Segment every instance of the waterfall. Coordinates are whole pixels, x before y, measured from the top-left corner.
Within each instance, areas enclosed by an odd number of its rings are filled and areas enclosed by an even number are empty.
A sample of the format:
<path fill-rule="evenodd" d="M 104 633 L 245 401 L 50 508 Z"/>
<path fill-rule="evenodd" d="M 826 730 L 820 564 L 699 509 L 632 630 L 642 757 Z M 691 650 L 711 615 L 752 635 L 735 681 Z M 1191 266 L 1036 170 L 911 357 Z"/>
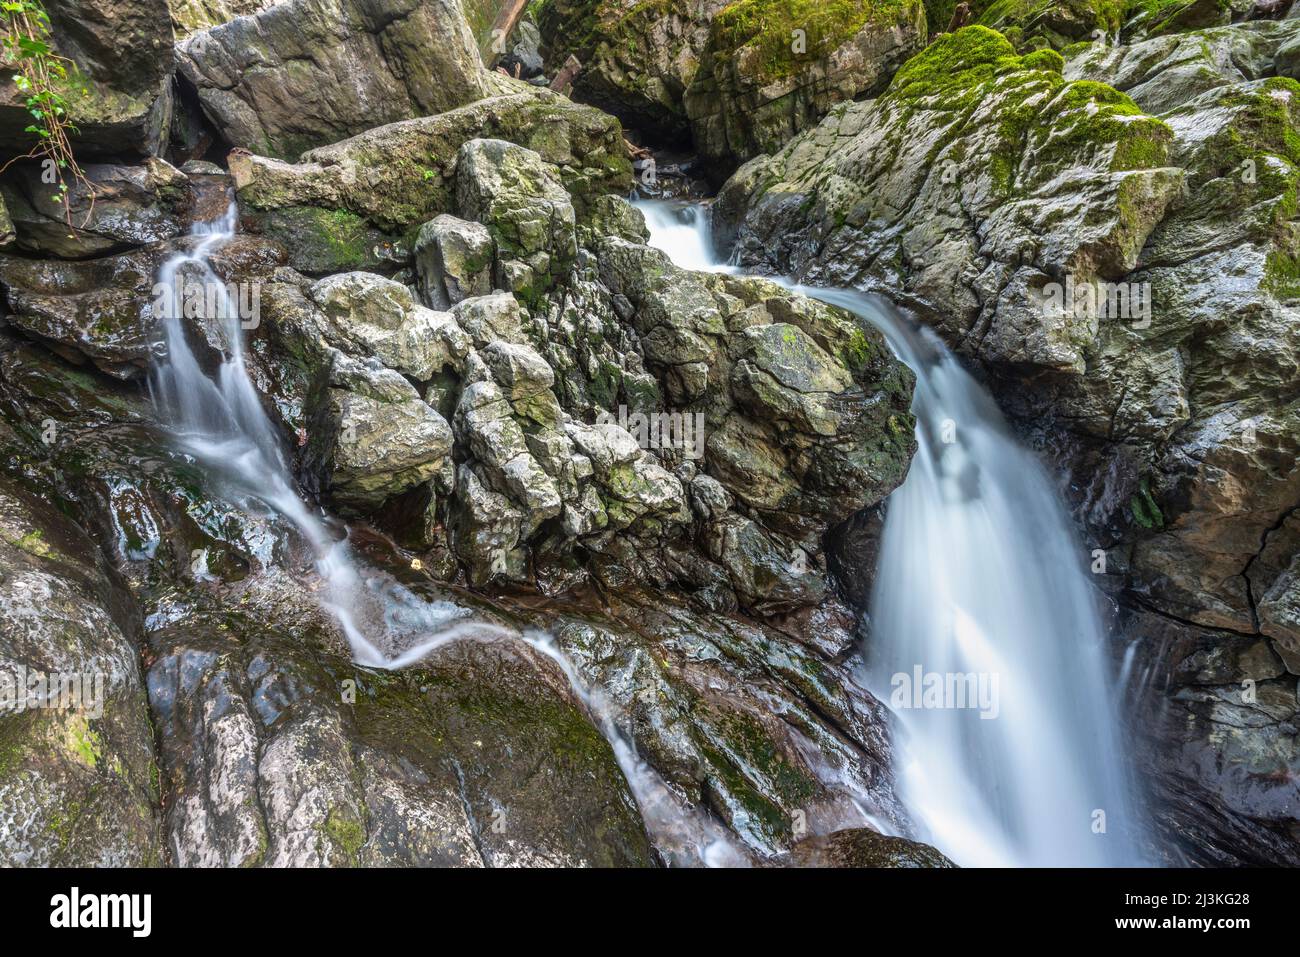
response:
<path fill-rule="evenodd" d="M 234 235 L 239 215 L 233 198 L 223 216 L 214 223 L 196 223 L 191 232 L 194 243 L 171 256 L 159 269 L 155 304 L 162 321 L 164 355 L 152 370 L 151 386 L 160 421 L 170 424 L 181 451 L 202 464 L 208 476 L 240 504 L 259 502 L 289 523 L 310 547 L 323 584 L 322 604 L 338 622 L 359 665 L 385 669 L 407 668 L 454 641 L 520 640 L 555 664 L 611 747 L 653 842 L 670 865 L 745 866 L 749 858 L 731 842 L 722 826 L 701 810 L 686 806 L 654 769 L 638 756 L 631 738 L 619 728 L 619 716 L 606 695 L 584 682 L 572 662 L 544 632 L 521 633 L 485 622 L 465 620 L 466 610 L 448 601 L 427 601 L 384 572 L 358 564 L 352 558 L 345 531 L 336 536 L 325 518 L 307 507 L 296 487 L 276 428 L 267 415 L 247 371 L 240 303 L 210 267 L 209 255 Z M 187 319 L 212 324 L 208 334 L 221 343 L 223 358 L 211 379 L 194 353 L 184 327 Z M 216 307 L 197 316 L 187 293 L 203 290 L 199 301 Z"/>
<path fill-rule="evenodd" d="M 962 866 L 1108 866 L 1141 864 L 1139 811 L 1128 782 L 1097 597 L 1085 568 L 1083 548 L 1043 467 L 1014 437 L 995 403 L 932 331 L 912 325 L 885 301 L 853 291 L 797 287 L 799 291 L 848 310 L 883 331 L 896 355 L 917 374 L 914 401 L 918 450 L 903 485 L 889 497 L 870 609 L 866 685 L 893 712 L 896 787 L 916 824 L 915 837 L 933 844 Z M 651 242 L 687 268 L 721 268 L 711 249 L 706 210 L 651 200 L 640 204 L 651 230 Z"/>
<path fill-rule="evenodd" d="M 340 624 L 358 664 L 382 668 L 399 668 L 417 661 L 437 646 L 455 638 L 510 634 L 506 630 L 487 623 L 463 621 L 463 610 L 449 602 L 425 602 L 384 573 L 359 567 L 352 559 L 346 535 L 333 535 L 323 518 L 308 508 L 296 489 L 277 430 L 266 413 L 246 368 L 243 322 L 238 301 L 210 267 L 209 254 L 233 236 L 238 218 L 234 201 L 215 223 L 195 223 L 191 236 L 198 241 L 167 259 L 159 269 L 156 305 L 161 313 L 165 354 L 153 370 L 151 385 L 160 420 L 170 424 L 181 450 L 198 460 L 215 483 L 224 485 L 233 499 L 260 502 L 289 523 L 311 548 L 323 586 L 322 603 Z M 209 334 L 221 344 L 223 358 L 211 379 L 192 350 L 185 328 L 186 319 L 209 323 Z M 383 633 L 369 638 L 366 625 Z"/>

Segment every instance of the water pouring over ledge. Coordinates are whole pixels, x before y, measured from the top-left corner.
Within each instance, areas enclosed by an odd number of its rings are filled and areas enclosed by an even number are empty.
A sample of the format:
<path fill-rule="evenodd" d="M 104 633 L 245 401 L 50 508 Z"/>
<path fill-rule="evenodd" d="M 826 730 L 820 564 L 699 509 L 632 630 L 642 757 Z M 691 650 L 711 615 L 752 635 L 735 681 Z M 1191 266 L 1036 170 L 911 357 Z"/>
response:
<path fill-rule="evenodd" d="M 179 251 L 162 265 L 157 276 L 165 355 L 152 369 L 151 386 L 160 421 L 171 425 L 180 451 L 202 465 L 213 486 L 245 508 L 264 508 L 286 521 L 307 546 L 322 585 L 320 603 L 338 621 L 358 665 L 393 670 L 413 665 L 445 646 L 460 641 L 514 640 L 522 642 L 556 665 L 611 748 L 654 844 L 668 863 L 685 866 L 746 866 L 750 860 L 715 819 L 687 805 L 636 752 L 633 741 L 620 727 L 620 716 L 606 694 L 585 682 L 572 662 L 544 632 L 521 632 L 466 618 L 467 610 L 447 601 L 429 601 L 397 582 L 390 574 L 354 561 L 345 529 L 333 528 L 325 516 L 309 508 L 298 492 L 277 433 L 247 372 L 241 312 L 210 265 L 208 256 L 235 234 L 239 212 L 233 198 L 219 220 L 193 225 L 193 248 Z M 212 378 L 204 371 L 186 336 L 183 306 L 192 283 L 215 294 L 216 314 L 203 316 L 222 345 L 223 357 Z"/>
<path fill-rule="evenodd" d="M 896 788 L 918 826 L 916 838 L 933 844 L 964 866 L 1121 866 L 1142 864 L 1140 809 L 1130 790 L 1105 651 L 1105 634 L 1078 540 L 1042 465 L 1014 439 L 995 403 L 932 331 L 911 324 L 884 301 L 855 291 L 797 287 L 799 291 L 850 311 L 883 331 L 896 355 L 917 374 L 913 402 L 919 448 L 903 485 L 889 497 L 873 591 L 866 686 L 891 707 L 895 720 Z M 713 253 L 705 207 L 660 201 L 640 201 L 654 244 L 684 268 L 736 272 Z M 948 696 L 953 690 L 971 693 L 963 708 Z M 926 682 L 935 690 L 927 707 Z"/>

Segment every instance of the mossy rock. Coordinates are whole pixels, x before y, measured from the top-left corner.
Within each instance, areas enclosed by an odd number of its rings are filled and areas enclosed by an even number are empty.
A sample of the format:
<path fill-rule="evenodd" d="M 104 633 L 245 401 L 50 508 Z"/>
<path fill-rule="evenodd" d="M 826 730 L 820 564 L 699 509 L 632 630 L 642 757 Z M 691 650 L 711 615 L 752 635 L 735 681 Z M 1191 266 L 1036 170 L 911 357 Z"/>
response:
<path fill-rule="evenodd" d="M 319 276 L 355 270 L 389 271 L 409 261 L 409 249 L 403 238 L 386 233 L 369 225 L 365 219 L 350 211 L 309 206 L 291 206 L 259 214 L 255 210 L 247 219 L 246 226 L 278 241 L 288 250 L 289 265 L 307 275 Z"/>

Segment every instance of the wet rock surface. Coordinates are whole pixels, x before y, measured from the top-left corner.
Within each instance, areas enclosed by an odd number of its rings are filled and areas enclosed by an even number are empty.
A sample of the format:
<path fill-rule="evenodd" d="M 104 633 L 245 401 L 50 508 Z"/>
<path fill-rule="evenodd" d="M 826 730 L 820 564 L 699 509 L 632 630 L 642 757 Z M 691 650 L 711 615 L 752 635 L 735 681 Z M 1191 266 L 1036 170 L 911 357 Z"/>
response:
<path fill-rule="evenodd" d="M 761 278 L 682 270 L 650 246 L 644 217 L 622 197 L 658 165 L 624 139 L 697 151 L 672 158 L 669 192 L 736 171 L 712 208 L 718 242 L 747 267 L 889 294 L 976 364 L 1020 429 L 1059 473 L 1115 608 L 1116 668 L 1154 813 L 1153 859 L 1206 865 L 1298 863 L 1296 678 L 1300 671 L 1300 408 L 1295 229 L 1298 20 L 1249 20 L 1212 2 L 1153 3 L 1123 10 L 1085 0 L 956 5 L 547 2 L 507 38 L 506 76 L 481 69 L 496 9 L 431 0 L 176 0 L 171 4 L 78 0 L 54 8 L 57 52 L 70 58 L 73 148 L 87 175 L 62 207 L 34 165 L 14 164 L 0 178 L 0 670 L 103 675 L 103 698 L 94 709 L 0 708 L 0 863 L 102 866 L 951 866 L 934 848 L 878 832 L 913 833 L 892 781 L 889 720 L 861 677 L 883 501 L 904 478 L 914 446 L 910 374 L 858 319 Z M 155 285 L 163 263 L 199 244 L 189 225 L 218 219 L 236 191 L 241 232 L 210 250 L 216 279 L 259 294 L 242 360 L 324 544 L 268 504 L 270 493 L 201 466 L 150 398 L 149 370 L 163 355 Z M 1150 316 L 1045 308 L 1055 286 L 1149 288 Z M 202 303 L 185 314 L 185 335 L 209 375 L 235 354 L 230 327 Z M 433 634 L 458 634 L 397 671 L 357 665 L 345 620 L 390 660 Z M 357 558 L 356 602 L 339 618 L 329 547 Z M 17 144 L 28 114 L 12 90 L 0 97 L 0 128 Z M 571 53 L 581 61 L 570 98 L 541 88 Z"/>
<path fill-rule="evenodd" d="M 0 859 L 5 866 L 146 866 L 161 863 L 157 774 L 138 658 L 141 620 L 122 582 L 87 535 L 51 505 L 9 478 L 0 483 L 0 599 L 5 624 L 0 636 L 0 668 L 4 669 L 5 703 L 0 718 Z"/>

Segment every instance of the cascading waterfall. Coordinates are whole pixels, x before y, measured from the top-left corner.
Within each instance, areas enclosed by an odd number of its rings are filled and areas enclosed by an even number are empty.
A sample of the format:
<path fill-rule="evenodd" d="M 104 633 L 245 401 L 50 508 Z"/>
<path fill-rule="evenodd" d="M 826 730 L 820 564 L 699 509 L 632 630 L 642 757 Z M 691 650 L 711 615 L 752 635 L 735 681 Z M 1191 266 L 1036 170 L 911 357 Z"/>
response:
<path fill-rule="evenodd" d="M 917 373 L 914 400 L 918 449 L 905 481 L 889 498 L 871 606 L 867 687 L 890 706 L 895 719 L 896 787 L 918 827 L 914 837 L 932 843 L 961 865 L 1141 865 L 1139 812 L 1127 781 L 1097 599 L 1066 512 L 1040 463 L 1015 441 L 995 403 L 932 331 L 911 325 L 884 301 L 852 291 L 797 287 L 801 292 L 849 310 L 882 330 L 899 358 Z M 658 201 L 639 202 L 651 231 L 651 242 L 687 269 L 730 269 L 713 256 L 705 209 Z"/>
<path fill-rule="evenodd" d="M 351 558 L 346 536 L 333 536 L 324 521 L 307 507 L 296 489 L 278 437 L 246 369 L 241 311 L 207 261 L 210 254 L 234 234 L 238 210 L 233 202 L 216 223 L 196 223 L 191 234 L 198 240 L 189 251 L 181 250 L 161 265 L 158 278 L 165 357 L 153 370 L 154 398 L 162 420 L 171 424 L 181 449 L 203 464 L 210 475 L 226 486 L 233 497 L 260 502 L 289 522 L 310 547 L 325 588 L 321 600 L 339 622 L 359 665 L 394 669 L 414 662 L 438 644 L 460 637 L 503 635 L 509 632 L 490 624 L 457 621 L 463 611 L 450 602 L 423 602 L 388 576 L 368 569 L 364 575 Z M 209 323 L 224 352 L 214 378 L 207 377 L 187 338 L 183 321 L 188 303 L 195 300 L 215 305 L 215 314 L 196 318 Z M 380 644 L 365 635 L 360 621 L 381 622 L 386 633 Z M 395 612 L 394 600 L 406 606 Z"/>
<path fill-rule="evenodd" d="M 158 289 L 166 356 L 154 367 L 151 384 L 160 420 L 170 424 L 182 451 L 202 464 L 210 477 L 242 505 L 259 502 L 290 523 L 310 547 L 323 585 L 322 605 L 338 620 L 358 665 L 394 670 L 415 664 L 443 646 L 462 640 L 519 640 L 555 663 L 611 746 L 655 844 L 670 864 L 742 867 L 749 862 L 719 824 L 697 810 L 686 807 L 652 767 L 638 757 L 629 736 L 620 729 L 616 709 L 603 693 L 586 685 L 572 662 L 544 632 L 520 633 L 485 622 L 464 620 L 465 610 L 451 602 L 425 600 L 383 572 L 354 562 L 345 532 L 335 535 L 326 521 L 307 506 L 297 491 L 278 436 L 246 371 L 241 311 L 209 264 L 209 255 L 235 234 L 238 212 L 233 199 L 219 221 L 193 225 L 193 248 L 177 252 L 159 268 Z M 224 356 L 213 379 L 206 375 L 185 334 L 186 292 L 196 288 L 215 303 L 215 315 L 196 318 L 212 323 Z"/>

